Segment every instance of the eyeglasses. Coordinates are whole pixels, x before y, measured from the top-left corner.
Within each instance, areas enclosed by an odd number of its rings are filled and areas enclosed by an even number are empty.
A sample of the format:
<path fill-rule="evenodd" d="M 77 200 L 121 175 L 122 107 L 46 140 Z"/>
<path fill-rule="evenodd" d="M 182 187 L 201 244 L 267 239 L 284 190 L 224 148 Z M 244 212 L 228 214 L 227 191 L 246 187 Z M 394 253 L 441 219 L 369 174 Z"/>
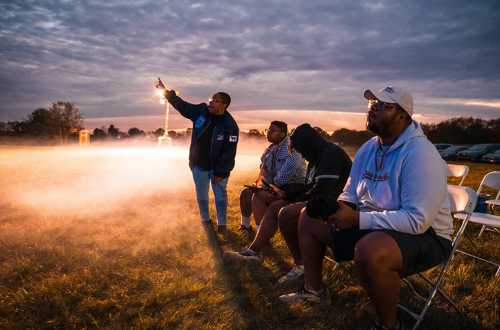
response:
<path fill-rule="evenodd" d="M 377 100 L 369 100 L 368 103 L 368 108 L 369 110 L 378 111 L 387 111 L 397 107 L 397 104 L 395 103 L 389 103 Z"/>

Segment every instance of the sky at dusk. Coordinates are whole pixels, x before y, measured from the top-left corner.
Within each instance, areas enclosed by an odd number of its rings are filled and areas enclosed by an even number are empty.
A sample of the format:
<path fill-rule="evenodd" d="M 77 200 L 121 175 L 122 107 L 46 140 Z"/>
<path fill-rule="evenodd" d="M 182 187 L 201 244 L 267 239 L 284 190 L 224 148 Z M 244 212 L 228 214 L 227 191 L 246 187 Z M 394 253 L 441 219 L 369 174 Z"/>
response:
<path fill-rule="evenodd" d="M 215 91 L 227 91 L 233 99 L 230 109 L 242 128 L 263 127 L 272 119 L 286 120 L 292 123 L 309 122 L 330 130 L 342 127 L 362 129 L 365 119 L 366 103 L 362 96 L 365 88 L 379 89 L 387 85 L 402 86 L 414 93 L 416 120 L 428 122 L 459 116 L 471 116 L 489 119 L 500 117 L 500 0 L 462 1 L 457 0 L 429 1 L 271 1 L 146 1 L 136 0 L 106 1 L 25 1 L 0 1 L 0 121 L 24 120 L 33 110 L 59 100 L 70 101 L 79 106 L 87 127 L 96 127 L 113 123 L 124 129 L 134 126 L 147 129 L 163 126 L 163 109 L 153 95 L 153 83 L 159 75 L 172 88 L 180 91 L 182 97 L 193 103 L 205 102 Z M 190 123 L 173 114 L 171 128 L 189 127 Z"/>

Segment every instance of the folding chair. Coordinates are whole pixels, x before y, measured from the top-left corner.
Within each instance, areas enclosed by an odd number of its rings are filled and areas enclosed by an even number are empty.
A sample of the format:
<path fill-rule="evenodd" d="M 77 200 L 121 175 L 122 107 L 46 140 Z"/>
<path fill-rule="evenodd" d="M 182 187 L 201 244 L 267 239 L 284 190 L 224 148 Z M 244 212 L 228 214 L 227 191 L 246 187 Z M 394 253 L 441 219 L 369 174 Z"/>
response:
<path fill-rule="evenodd" d="M 454 177 L 461 178 L 461 182 L 457 185 L 462 186 L 465 179 L 469 172 L 469 167 L 465 165 L 451 164 L 447 164 L 448 168 L 448 177 Z"/>
<path fill-rule="evenodd" d="M 464 215 L 464 219 L 461 225 L 455 235 L 452 242 L 452 249 L 448 258 L 439 265 L 440 269 L 435 280 L 432 280 L 420 273 L 415 274 L 424 280 L 431 288 L 429 295 L 425 297 L 417 293 L 409 281 L 405 279 L 403 281 L 408 284 L 412 290 L 425 300 L 424 306 L 418 314 L 401 304 L 398 304 L 398 307 L 407 313 L 417 321 L 412 328 L 414 330 L 418 328 L 431 304 L 436 292 L 458 311 L 458 308 L 452 301 L 440 288 L 442 281 L 459 243 L 477 201 L 477 193 L 471 188 L 463 186 L 448 185 L 448 193 L 450 204 L 450 211 L 453 217 L 460 215 Z"/>
<path fill-rule="evenodd" d="M 494 228 L 491 230 L 497 231 L 497 233 L 500 228 L 500 216 L 492 214 L 473 212 L 469 220 L 470 222 L 482 225 L 482 228 L 478 236 L 479 238 L 485 230 L 489 230 L 489 228 Z M 500 199 L 500 171 L 494 171 L 486 174 L 480 184 L 477 191 L 477 196 L 483 191 L 484 187 L 492 188 L 497 190 L 496 200 L 486 201 L 493 207 L 500 204 L 499 197 Z M 500 264 L 491 260 L 488 260 L 462 250 L 458 250 L 456 251 L 476 259 L 490 264 L 497 267 L 496 276 L 500 275 Z M 458 217 L 463 219 L 463 216 Z"/>

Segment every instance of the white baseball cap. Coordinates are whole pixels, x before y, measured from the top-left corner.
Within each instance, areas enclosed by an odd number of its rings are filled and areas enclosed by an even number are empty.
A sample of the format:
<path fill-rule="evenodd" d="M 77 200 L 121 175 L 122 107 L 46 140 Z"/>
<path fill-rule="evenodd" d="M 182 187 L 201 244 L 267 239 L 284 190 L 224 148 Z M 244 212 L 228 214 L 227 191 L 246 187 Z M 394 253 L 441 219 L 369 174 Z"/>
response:
<path fill-rule="evenodd" d="M 369 100 L 373 100 L 375 99 L 383 102 L 392 103 L 396 103 L 411 116 L 413 115 L 413 98 L 411 94 L 407 91 L 401 88 L 392 86 L 388 86 L 374 93 L 370 90 L 365 90 L 364 97 Z"/>

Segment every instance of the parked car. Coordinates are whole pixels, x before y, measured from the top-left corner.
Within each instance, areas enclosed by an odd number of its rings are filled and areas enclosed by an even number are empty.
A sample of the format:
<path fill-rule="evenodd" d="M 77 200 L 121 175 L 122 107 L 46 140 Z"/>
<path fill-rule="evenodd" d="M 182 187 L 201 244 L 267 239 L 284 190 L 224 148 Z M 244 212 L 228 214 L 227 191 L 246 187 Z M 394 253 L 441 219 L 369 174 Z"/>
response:
<path fill-rule="evenodd" d="M 495 144 L 477 144 L 465 150 L 461 151 L 457 153 L 457 159 L 472 160 L 474 160 L 472 161 L 478 160 L 484 155 L 499 148 L 499 145 Z"/>
<path fill-rule="evenodd" d="M 465 150 L 470 147 L 468 146 L 456 145 L 452 145 L 452 146 L 443 150 L 438 150 L 438 151 L 443 159 L 446 160 L 455 160 L 458 152 Z"/>
<path fill-rule="evenodd" d="M 481 160 L 485 162 L 496 163 L 500 163 L 500 149 L 497 149 L 497 150 L 491 153 L 488 153 L 482 156 L 481 159 Z"/>
<path fill-rule="evenodd" d="M 452 146 L 452 144 L 442 143 L 438 143 L 434 144 L 437 150 L 439 151 L 444 150 Z"/>

